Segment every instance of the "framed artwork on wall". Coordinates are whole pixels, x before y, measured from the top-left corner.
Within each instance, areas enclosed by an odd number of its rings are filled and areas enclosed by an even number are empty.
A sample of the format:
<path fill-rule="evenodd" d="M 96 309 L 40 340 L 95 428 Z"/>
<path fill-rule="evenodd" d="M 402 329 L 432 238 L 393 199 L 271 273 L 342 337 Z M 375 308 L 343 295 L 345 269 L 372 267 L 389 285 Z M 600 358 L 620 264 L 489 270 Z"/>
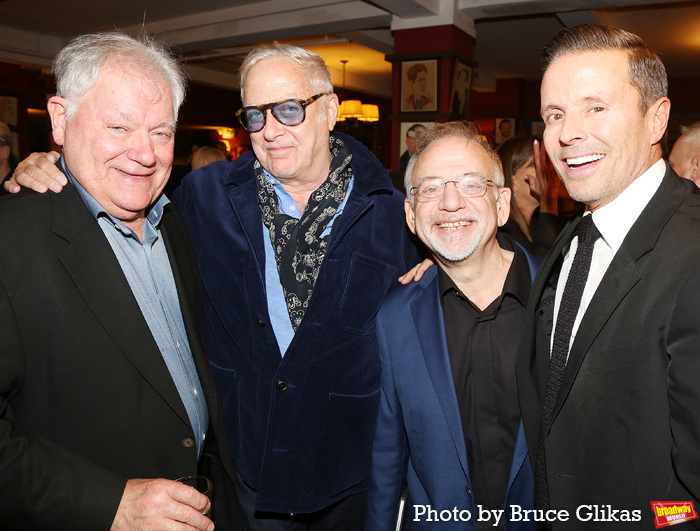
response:
<path fill-rule="evenodd" d="M 433 112 L 437 110 L 437 80 L 438 62 L 435 58 L 430 60 L 410 61 L 403 61 L 401 64 L 401 112 L 424 112 L 429 111 Z"/>
<path fill-rule="evenodd" d="M 402 122 L 400 125 L 400 140 L 399 151 L 400 155 L 399 162 L 399 169 L 402 178 L 405 171 L 412 152 L 413 147 L 416 141 L 422 134 L 432 123 L 412 122 Z"/>
<path fill-rule="evenodd" d="M 468 115 L 468 105 L 472 73 L 472 68 L 457 59 L 455 65 L 455 72 L 452 86 L 450 112 L 465 117 Z"/>

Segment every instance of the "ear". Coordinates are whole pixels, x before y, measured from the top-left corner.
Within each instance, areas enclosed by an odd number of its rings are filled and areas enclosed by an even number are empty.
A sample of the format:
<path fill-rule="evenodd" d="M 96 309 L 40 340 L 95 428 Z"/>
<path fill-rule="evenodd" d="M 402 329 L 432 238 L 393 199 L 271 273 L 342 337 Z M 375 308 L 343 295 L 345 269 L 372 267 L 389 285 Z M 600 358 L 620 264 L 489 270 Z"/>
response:
<path fill-rule="evenodd" d="M 327 110 L 328 116 L 329 131 L 333 130 L 337 120 L 339 107 L 339 101 L 338 96 L 334 93 L 332 93 L 327 96 L 328 100 Z"/>
<path fill-rule="evenodd" d="M 654 145 L 661 141 L 667 128 L 670 112 L 671 104 L 669 98 L 663 97 L 656 101 L 650 108 L 648 114 L 651 118 L 651 137 L 652 145 Z"/>
<path fill-rule="evenodd" d="M 11 146 L 7 145 L 2 145 L 4 146 L 0 146 L 0 160 L 9 159 L 9 158 L 11 154 Z"/>
<path fill-rule="evenodd" d="M 689 166 L 689 178 L 699 186 L 700 186 L 700 155 L 696 155 L 692 157 Z"/>
<path fill-rule="evenodd" d="M 67 103 L 65 99 L 57 96 L 53 96 L 48 100 L 47 107 L 51 122 L 52 128 L 52 133 L 55 143 L 62 146 L 64 144 L 65 136 L 65 131 L 67 112 Z"/>
<path fill-rule="evenodd" d="M 496 201 L 497 217 L 499 227 L 503 226 L 507 221 L 509 217 L 510 213 L 510 207 L 512 192 L 510 188 L 503 187 L 498 189 L 498 196 Z"/>
<path fill-rule="evenodd" d="M 406 218 L 406 222 L 409 228 L 414 235 L 416 234 L 415 219 L 415 211 L 409 199 L 410 198 L 406 198 L 404 203 Z"/>

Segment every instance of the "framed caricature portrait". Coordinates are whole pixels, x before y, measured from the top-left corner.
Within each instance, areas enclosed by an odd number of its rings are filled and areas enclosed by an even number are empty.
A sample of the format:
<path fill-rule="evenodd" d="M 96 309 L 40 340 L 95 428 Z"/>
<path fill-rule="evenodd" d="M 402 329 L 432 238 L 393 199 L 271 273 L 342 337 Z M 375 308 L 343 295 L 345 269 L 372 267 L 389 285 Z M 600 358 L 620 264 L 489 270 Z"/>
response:
<path fill-rule="evenodd" d="M 495 139 L 495 143 L 498 145 L 515 136 L 516 132 L 516 126 L 514 118 L 496 118 Z"/>
<path fill-rule="evenodd" d="M 432 123 L 412 122 L 402 122 L 400 125 L 400 140 L 399 151 L 400 155 L 399 162 L 399 170 L 402 176 L 406 169 L 406 167 L 411 156 L 413 147 L 415 142 Z"/>
<path fill-rule="evenodd" d="M 431 60 L 411 61 L 403 61 L 401 64 L 401 112 L 432 111 L 437 111 L 437 70 L 438 62 L 436 58 Z"/>
<path fill-rule="evenodd" d="M 472 73 L 472 68 L 458 60 L 455 63 L 455 72 L 452 86 L 450 112 L 453 114 L 458 114 L 466 117 L 468 113 L 468 104 Z"/>

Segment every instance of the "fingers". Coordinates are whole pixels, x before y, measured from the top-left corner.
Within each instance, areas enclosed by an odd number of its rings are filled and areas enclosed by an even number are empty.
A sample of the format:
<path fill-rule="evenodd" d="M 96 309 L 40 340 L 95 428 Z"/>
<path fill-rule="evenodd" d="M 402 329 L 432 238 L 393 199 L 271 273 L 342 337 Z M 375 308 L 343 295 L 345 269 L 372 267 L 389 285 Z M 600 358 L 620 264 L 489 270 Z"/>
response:
<path fill-rule="evenodd" d="M 433 260 L 427 257 L 424 261 L 414 267 L 398 279 L 399 282 L 404 285 L 408 284 L 412 281 L 416 282 L 420 280 L 425 272 L 434 264 Z"/>
<path fill-rule="evenodd" d="M 198 492 L 193 488 L 174 481 L 162 479 L 153 479 L 149 480 L 128 480 L 112 526 L 112 531 L 140 531 L 163 530 L 182 531 L 186 530 L 211 531 L 215 528 L 213 522 L 201 513 L 210 507 L 210 502 L 204 495 Z"/>
<path fill-rule="evenodd" d="M 19 163 L 12 177 L 5 185 L 7 191 L 13 193 L 18 192 L 22 187 L 29 188 L 41 193 L 51 190 L 58 194 L 67 183 L 67 178 L 55 165 L 60 155 L 54 151 L 49 153 L 33 153 L 23 161 Z"/>

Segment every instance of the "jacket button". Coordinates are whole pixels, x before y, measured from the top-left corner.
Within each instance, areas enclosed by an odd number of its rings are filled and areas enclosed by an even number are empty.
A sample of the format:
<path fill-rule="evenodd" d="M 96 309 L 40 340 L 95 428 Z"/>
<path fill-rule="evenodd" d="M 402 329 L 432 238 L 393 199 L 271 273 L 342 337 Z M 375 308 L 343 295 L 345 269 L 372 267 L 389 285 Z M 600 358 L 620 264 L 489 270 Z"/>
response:
<path fill-rule="evenodd" d="M 287 382 L 286 382 L 283 380 L 278 380 L 276 387 L 279 391 L 283 391 L 287 389 Z"/>
<path fill-rule="evenodd" d="M 182 440 L 182 445 L 187 448 L 191 448 L 191 447 L 195 446 L 195 441 L 191 438 L 186 438 Z"/>
<path fill-rule="evenodd" d="M 265 322 L 261 319 L 256 319 L 255 322 L 258 326 L 263 327 L 265 326 Z"/>
<path fill-rule="evenodd" d="M 467 487 L 467 489 L 466 489 L 468 497 L 472 498 L 472 492 L 471 488 Z"/>

